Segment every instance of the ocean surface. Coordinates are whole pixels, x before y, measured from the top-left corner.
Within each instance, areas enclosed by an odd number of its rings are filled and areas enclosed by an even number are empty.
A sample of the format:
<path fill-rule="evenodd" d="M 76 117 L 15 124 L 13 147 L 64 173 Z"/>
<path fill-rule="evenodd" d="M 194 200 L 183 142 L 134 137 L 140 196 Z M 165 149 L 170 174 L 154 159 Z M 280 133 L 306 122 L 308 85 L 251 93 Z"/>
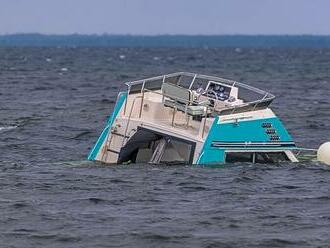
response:
<path fill-rule="evenodd" d="M 316 148 L 322 143 L 330 140 L 330 49 L 315 49 L 199 48 L 14 48 L 0 48 L 0 247 L 202 247 L 330 247 L 330 166 L 315 162 L 307 163 L 265 165 L 239 164 L 227 165 L 222 168 L 199 168 L 187 166 L 153 166 L 144 164 L 120 166 L 108 166 L 85 160 L 113 108 L 118 91 L 124 89 L 123 82 L 177 71 L 188 71 L 219 76 L 240 81 L 269 91 L 278 97 L 272 105 L 300 147 Z"/>

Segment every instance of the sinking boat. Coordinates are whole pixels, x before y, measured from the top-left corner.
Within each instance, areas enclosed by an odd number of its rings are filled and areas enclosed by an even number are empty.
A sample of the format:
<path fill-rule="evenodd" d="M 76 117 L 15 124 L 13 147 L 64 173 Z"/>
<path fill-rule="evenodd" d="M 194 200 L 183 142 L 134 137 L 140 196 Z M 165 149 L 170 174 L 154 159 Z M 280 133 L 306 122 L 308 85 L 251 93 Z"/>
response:
<path fill-rule="evenodd" d="M 268 92 L 242 83 L 217 77 L 185 72 L 174 73 L 125 83 L 128 90 L 119 93 L 112 115 L 108 119 L 104 129 L 90 153 L 87 159 L 113 164 L 142 163 L 160 164 L 165 163 L 204 165 L 239 162 L 260 163 L 297 162 L 301 159 L 316 159 L 315 150 L 311 151 L 312 155 L 302 155 L 302 149 L 298 148 L 294 141 L 281 121 L 269 107 L 276 97 Z"/>

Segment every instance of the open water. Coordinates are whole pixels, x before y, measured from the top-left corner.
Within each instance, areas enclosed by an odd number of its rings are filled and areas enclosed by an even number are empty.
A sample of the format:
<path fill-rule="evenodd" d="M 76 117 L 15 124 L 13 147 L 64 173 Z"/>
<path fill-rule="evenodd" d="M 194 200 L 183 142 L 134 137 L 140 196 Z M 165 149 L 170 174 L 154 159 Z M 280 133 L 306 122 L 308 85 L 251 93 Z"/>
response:
<path fill-rule="evenodd" d="M 131 165 L 121 166 L 108 166 L 86 161 L 87 154 L 96 140 L 113 108 L 118 91 L 123 88 L 123 82 L 177 71 L 188 71 L 219 76 L 244 82 L 269 91 L 278 97 L 271 106 L 283 121 L 299 146 L 313 148 L 330 139 L 330 49 L 291 49 L 179 48 L 129 48 L 0 48 L 0 247 L 220 247 L 330 247 L 330 167 L 320 163 L 307 163 L 266 165 L 236 164 L 215 169 L 172 166 Z"/>

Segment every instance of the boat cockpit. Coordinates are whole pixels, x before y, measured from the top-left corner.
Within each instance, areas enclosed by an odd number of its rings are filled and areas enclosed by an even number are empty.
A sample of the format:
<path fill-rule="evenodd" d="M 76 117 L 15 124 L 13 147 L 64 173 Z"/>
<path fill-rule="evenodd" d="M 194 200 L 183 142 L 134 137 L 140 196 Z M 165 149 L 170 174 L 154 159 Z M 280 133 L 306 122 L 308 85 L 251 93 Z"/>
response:
<path fill-rule="evenodd" d="M 196 74 L 185 72 L 180 72 L 152 78 L 126 83 L 129 88 L 129 94 L 152 92 L 162 95 L 162 103 L 167 107 L 175 108 L 179 111 L 182 111 L 189 115 L 195 116 L 210 115 L 218 115 L 231 114 L 266 108 L 274 100 L 275 96 L 262 90 L 238 82 L 217 77 Z"/>

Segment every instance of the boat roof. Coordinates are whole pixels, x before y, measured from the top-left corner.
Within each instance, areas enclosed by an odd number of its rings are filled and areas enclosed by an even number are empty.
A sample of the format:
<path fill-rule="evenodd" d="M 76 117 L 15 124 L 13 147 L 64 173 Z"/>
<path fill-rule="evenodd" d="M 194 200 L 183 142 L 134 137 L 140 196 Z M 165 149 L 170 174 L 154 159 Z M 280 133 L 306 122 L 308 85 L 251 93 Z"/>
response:
<path fill-rule="evenodd" d="M 219 77 L 199 74 L 195 73 L 187 72 L 177 72 L 175 73 L 167 74 L 134 81 L 130 81 L 125 83 L 128 87 L 129 94 L 131 94 L 146 91 L 152 91 L 161 90 L 163 83 L 171 83 L 190 90 L 195 90 L 201 87 L 206 88 L 209 83 L 212 82 L 220 83 L 222 85 L 233 88 L 233 87 L 237 88 L 238 92 L 238 97 L 242 100 L 241 104 L 222 109 L 215 114 L 219 115 L 230 114 L 249 111 L 254 110 L 267 108 L 275 98 L 273 94 L 252 86 L 232 80 L 226 79 Z"/>

